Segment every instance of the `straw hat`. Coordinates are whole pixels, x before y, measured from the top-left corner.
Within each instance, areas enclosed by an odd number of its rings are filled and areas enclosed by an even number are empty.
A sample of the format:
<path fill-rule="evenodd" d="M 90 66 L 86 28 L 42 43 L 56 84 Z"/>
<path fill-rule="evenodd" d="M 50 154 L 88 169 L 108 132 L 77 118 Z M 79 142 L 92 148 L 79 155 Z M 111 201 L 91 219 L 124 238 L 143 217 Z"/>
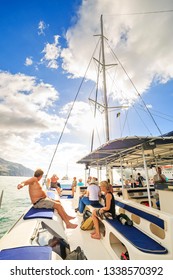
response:
<path fill-rule="evenodd" d="M 98 182 L 97 178 L 93 177 L 90 181 L 89 183 L 90 185 L 93 184 L 98 184 Z"/>

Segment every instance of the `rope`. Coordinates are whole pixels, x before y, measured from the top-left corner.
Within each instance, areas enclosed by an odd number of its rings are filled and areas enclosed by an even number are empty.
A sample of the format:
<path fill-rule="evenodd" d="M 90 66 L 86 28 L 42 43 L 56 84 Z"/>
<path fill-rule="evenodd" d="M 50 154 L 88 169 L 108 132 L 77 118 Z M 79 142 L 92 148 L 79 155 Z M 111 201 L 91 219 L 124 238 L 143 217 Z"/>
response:
<path fill-rule="evenodd" d="M 74 107 L 74 105 L 77 99 L 78 95 L 85 80 L 86 75 L 91 63 L 92 59 L 97 48 L 98 42 L 97 43 L 91 58 L 87 67 L 84 75 L 78 89 L 75 97 L 69 112 L 65 122 L 64 125 L 64 126 L 61 133 L 57 143 L 56 146 L 56 147 L 51 160 L 45 177 L 43 184 L 45 183 L 47 176 L 49 172 L 54 159 L 56 153 L 61 140 L 65 129 L 69 119 L 72 111 Z"/>
<path fill-rule="evenodd" d="M 100 64 L 99 62 L 98 69 L 97 78 L 96 93 L 95 99 L 94 114 L 94 120 L 96 117 L 97 106 L 98 92 L 99 76 L 100 70 Z M 95 132 L 95 128 L 93 127 L 91 142 L 91 147 L 90 151 L 92 152 L 93 151 L 94 137 Z M 99 61 L 100 61 L 101 53 L 101 49 L 100 47 L 99 57 Z"/>
<path fill-rule="evenodd" d="M 137 94 L 141 100 L 145 108 L 153 121 L 160 134 L 161 136 L 162 134 L 162 133 L 153 116 L 148 108 L 145 103 L 141 95 L 137 89 L 134 83 L 128 74 L 126 70 L 118 58 L 114 52 L 111 48 L 109 44 L 108 45 L 116 59 L 122 68 L 124 72 L 128 78 L 131 83 Z"/>
<path fill-rule="evenodd" d="M 144 12 L 140 12 L 124 13 L 108 14 L 104 14 L 104 16 L 110 16 L 108 17 L 113 16 L 123 16 L 138 15 L 144 15 L 151 14 L 166 13 L 172 13 L 173 11 L 173 9 L 169 9 L 171 10 L 163 10 Z"/>

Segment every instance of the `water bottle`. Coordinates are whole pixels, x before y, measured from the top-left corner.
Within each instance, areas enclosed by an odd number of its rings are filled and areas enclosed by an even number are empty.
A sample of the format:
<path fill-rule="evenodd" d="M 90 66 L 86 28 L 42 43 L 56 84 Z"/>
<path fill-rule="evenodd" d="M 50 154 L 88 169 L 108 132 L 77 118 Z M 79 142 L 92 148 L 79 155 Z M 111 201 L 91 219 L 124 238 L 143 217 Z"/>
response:
<path fill-rule="evenodd" d="M 126 219 L 122 217 L 120 217 L 119 220 L 124 226 L 126 223 Z"/>

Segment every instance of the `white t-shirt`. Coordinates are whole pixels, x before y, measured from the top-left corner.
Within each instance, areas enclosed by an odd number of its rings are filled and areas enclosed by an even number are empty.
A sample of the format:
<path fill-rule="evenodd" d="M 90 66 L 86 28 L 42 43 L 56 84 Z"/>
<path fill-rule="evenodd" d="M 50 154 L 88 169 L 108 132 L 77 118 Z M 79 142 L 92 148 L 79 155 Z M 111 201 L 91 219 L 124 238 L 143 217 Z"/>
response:
<path fill-rule="evenodd" d="M 89 193 L 89 200 L 94 201 L 98 201 L 99 199 L 100 187 L 98 185 L 92 184 L 88 186 L 87 190 Z"/>

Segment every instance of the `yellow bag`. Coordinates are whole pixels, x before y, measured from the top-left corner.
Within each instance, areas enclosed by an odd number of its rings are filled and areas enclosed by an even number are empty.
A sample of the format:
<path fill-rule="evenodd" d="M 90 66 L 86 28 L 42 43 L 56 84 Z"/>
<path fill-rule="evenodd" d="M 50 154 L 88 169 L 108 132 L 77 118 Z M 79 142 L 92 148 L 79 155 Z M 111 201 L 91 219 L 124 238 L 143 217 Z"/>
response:
<path fill-rule="evenodd" d="M 89 217 L 85 220 L 81 222 L 81 224 L 80 228 L 83 230 L 89 230 L 93 229 L 94 224 L 91 216 Z"/>

